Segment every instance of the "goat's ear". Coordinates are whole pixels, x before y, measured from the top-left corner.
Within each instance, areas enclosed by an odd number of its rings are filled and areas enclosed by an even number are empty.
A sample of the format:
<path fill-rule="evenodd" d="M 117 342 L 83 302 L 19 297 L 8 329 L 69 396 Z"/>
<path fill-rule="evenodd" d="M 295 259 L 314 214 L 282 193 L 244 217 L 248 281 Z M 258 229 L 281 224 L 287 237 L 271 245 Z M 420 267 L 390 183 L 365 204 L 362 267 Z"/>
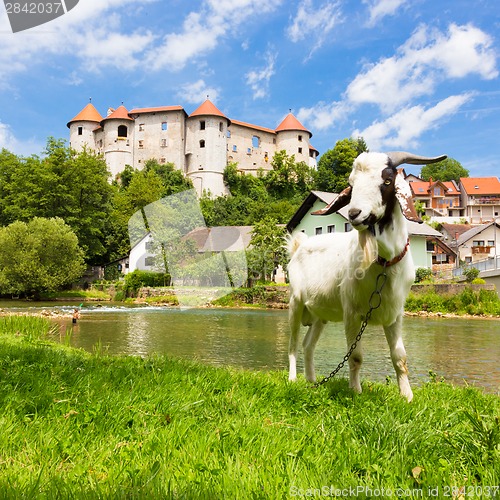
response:
<path fill-rule="evenodd" d="M 419 223 L 423 222 L 421 218 L 417 214 L 412 198 L 411 189 L 409 185 L 404 178 L 402 171 L 402 169 L 398 169 L 395 181 L 395 191 L 396 197 L 400 205 L 403 214 L 407 220 Z"/>
<path fill-rule="evenodd" d="M 351 199 L 352 188 L 348 187 L 341 192 L 333 201 L 324 208 L 311 213 L 313 215 L 328 215 L 335 212 L 348 205 Z"/>

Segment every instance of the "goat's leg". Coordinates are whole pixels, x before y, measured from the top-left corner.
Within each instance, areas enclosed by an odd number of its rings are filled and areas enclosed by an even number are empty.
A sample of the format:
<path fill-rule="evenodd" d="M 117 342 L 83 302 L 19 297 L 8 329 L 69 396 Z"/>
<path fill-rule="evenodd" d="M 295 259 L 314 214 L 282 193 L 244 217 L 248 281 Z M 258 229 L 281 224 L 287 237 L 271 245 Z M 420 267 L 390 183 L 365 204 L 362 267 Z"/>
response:
<path fill-rule="evenodd" d="M 314 383 L 316 379 L 314 361 L 314 351 L 318 340 L 324 328 L 325 323 L 317 318 L 309 328 L 303 340 L 304 364 L 304 373 L 307 380 Z"/>
<path fill-rule="evenodd" d="M 303 306 L 300 307 L 296 300 L 291 296 L 289 306 L 289 323 L 290 329 L 289 352 L 289 380 L 293 381 L 296 380 L 297 373 L 296 369 L 296 365 L 298 346 L 298 339 L 301 323 Z"/>
<path fill-rule="evenodd" d="M 349 359 L 349 387 L 358 393 L 362 392 L 360 381 L 360 371 L 363 360 L 362 345 L 362 341 L 359 340 Z M 355 341 L 361 326 L 361 322 L 352 317 L 344 317 L 346 339 L 347 343 L 347 349 L 349 350 Z"/>
<path fill-rule="evenodd" d="M 413 399 L 413 394 L 409 383 L 406 353 L 402 338 L 402 315 L 400 314 L 395 322 L 389 326 L 384 326 L 385 335 L 390 348 L 392 362 L 396 373 L 400 392 L 409 402 Z"/>

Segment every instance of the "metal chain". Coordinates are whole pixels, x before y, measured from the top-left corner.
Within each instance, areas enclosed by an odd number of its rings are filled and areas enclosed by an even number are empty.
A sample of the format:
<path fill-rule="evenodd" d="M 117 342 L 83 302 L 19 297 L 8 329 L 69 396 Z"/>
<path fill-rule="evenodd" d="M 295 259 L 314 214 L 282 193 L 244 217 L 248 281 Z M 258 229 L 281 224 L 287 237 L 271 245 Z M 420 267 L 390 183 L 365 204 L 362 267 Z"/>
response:
<path fill-rule="evenodd" d="M 360 330 L 356 337 L 354 342 L 349 349 L 347 353 L 337 367 L 328 375 L 318 382 L 317 382 L 312 386 L 315 388 L 325 384 L 339 372 L 343 368 L 350 358 L 362 336 L 371 318 L 372 312 L 380 307 L 382 300 L 381 292 L 387 280 L 386 267 L 387 263 L 384 263 L 382 272 L 377 276 L 376 280 L 375 289 L 372 293 L 368 301 L 369 309 L 362 322 Z"/>

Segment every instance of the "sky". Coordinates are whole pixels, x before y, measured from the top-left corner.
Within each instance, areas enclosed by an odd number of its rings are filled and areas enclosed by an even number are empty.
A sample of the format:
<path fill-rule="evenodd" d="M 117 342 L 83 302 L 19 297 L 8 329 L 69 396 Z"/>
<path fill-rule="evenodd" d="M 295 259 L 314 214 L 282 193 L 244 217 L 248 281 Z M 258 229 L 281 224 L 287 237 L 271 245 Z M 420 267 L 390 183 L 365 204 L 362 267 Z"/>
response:
<path fill-rule="evenodd" d="M 337 141 L 349 137 L 363 137 L 371 151 L 403 150 L 430 156 L 445 154 L 459 161 L 473 177 L 500 176 L 500 66 L 499 62 L 500 10 L 497 0 L 332 0 L 80 0 L 72 10 L 50 22 L 22 32 L 12 33 L 4 5 L 0 3 L 0 146 L 22 156 L 42 153 L 48 137 L 70 139 L 67 124 L 90 100 L 102 115 L 123 103 L 128 108 L 181 105 L 189 115 L 208 97 L 228 118 L 274 129 L 290 110 L 312 134 L 311 143 L 321 154 L 334 147 Z M 421 167 L 408 167 L 405 171 L 418 174 Z"/>

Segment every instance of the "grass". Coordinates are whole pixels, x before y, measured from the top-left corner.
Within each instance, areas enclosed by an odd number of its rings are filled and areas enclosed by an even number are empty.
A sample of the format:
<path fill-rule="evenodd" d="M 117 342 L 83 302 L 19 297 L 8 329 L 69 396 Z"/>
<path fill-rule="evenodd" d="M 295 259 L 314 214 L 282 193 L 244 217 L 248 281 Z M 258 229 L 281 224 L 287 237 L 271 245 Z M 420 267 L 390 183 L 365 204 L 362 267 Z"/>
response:
<path fill-rule="evenodd" d="M 431 377 L 428 383 L 414 389 L 415 400 L 409 405 L 399 396 L 396 386 L 363 382 L 363 395 L 352 395 L 345 380 L 335 380 L 327 387 L 312 390 L 304 381 L 289 383 L 284 372 L 255 372 L 210 367 L 166 357 L 109 357 L 96 348 L 94 355 L 51 342 L 51 323 L 39 317 L 2 317 L 0 321 L 0 498 L 101 498 L 274 499 L 311 496 L 352 487 L 362 499 L 378 488 L 412 491 L 415 498 L 427 498 L 430 490 L 440 488 L 440 497 L 464 487 L 469 492 L 500 484 L 500 399 L 472 387 L 458 388 Z"/>
<path fill-rule="evenodd" d="M 89 290 L 71 290 L 55 292 L 45 293 L 41 295 L 41 300 L 58 300 L 62 299 L 73 300 L 90 300 L 107 301 L 111 300 L 111 296 L 108 292 L 94 289 Z"/>

